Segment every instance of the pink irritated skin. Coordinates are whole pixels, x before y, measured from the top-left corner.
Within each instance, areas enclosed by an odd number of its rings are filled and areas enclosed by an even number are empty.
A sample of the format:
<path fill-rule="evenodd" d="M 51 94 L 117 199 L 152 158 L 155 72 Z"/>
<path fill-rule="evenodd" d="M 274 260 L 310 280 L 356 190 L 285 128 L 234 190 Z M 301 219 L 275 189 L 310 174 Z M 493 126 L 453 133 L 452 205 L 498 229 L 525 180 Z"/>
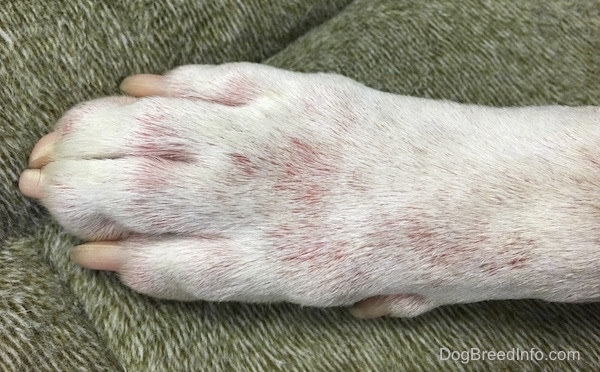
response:
<path fill-rule="evenodd" d="M 73 249 L 72 260 L 86 268 L 119 272 L 124 283 L 139 292 L 168 299 L 259 302 L 288 301 L 309 306 L 356 306 L 350 311 L 358 317 L 415 316 L 442 305 L 498 299 L 538 298 L 550 301 L 585 301 L 600 298 L 595 263 L 600 261 L 598 223 L 600 216 L 596 187 L 600 184 L 598 108 L 551 107 L 498 109 L 383 94 L 337 75 L 292 73 L 265 66 L 241 63 L 218 66 L 184 66 L 162 76 L 138 75 L 124 80 L 122 90 L 140 99 L 110 98 L 81 104 L 62 117 L 55 132 L 41 139 L 32 152 L 30 167 L 19 180 L 22 193 L 40 199 L 69 231 L 94 242 Z"/>
<path fill-rule="evenodd" d="M 319 203 L 328 191 L 326 187 L 321 184 L 324 178 L 336 178 L 330 173 L 334 172 L 333 166 L 322 161 L 322 156 L 316 148 L 297 138 L 289 138 L 290 148 L 287 158 L 282 159 L 283 163 L 282 166 L 283 170 L 281 176 L 275 181 L 274 190 L 286 193 L 291 196 L 298 206 L 305 204 L 307 208 L 313 208 L 315 204 Z"/>
<path fill-rule="evenodd" d="M 236 167 L 240 170 L 242 174 L 249 178 L 250 178 L 256 175 L 258 169 L 257 165 L 252 162 L 247 156 L 237 153 L 230 154 L 232 161 Z"/>
<path fill-rule="evenodd" d="M 227 79 L 225 83 L 219 88 L 219 92 L 212 97 L 208 98 L 209 101 L 228 106 L 241 106 L 249 104 L 258 97 L 258 92 L 253 89 L 253 84 L 250 82 L 238 76 L 234 76 Z"/>
<path fill-rule="evenodd" d="M 167 125 L 168 119 L 161 115 L 154 114 L 147 114 L 136 118 L 139 122 L 139 129 L 129 145 L 134 151 L 135 155 L 142 157 L 148 157 L 159 158 L 167 160 L 191 163 L 194 161 L 194 153 L 189 150 L 185 143 L 184 139 L 180 138 L 175 130 Z"/>

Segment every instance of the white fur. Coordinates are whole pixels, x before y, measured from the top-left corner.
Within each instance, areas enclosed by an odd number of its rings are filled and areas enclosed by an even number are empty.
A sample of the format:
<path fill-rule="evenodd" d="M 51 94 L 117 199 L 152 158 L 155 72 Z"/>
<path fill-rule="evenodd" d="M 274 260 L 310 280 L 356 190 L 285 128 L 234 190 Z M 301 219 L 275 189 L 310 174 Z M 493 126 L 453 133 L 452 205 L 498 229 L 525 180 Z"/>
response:
<path fill-rule="evenodd" d="M 499 299 L 537 298 L 552 301 L 582 301 L 600 299 L 599 275 L 600 249 L 600 110 L 595 107 L 568 107 L 490 108 L 394 95 L 376 91 L 344 77 L 328 74 L 301 74 L 253 64 L 231 64 L 219 66 L 186 66 L 168 73 L 169 97 L 111 98 L 85 103 L 68 112 L 56 128 L 61 135 L 51 163 L 42 170 L 47 180 L 43 201 L 57 219 L 74 234 L 91 239 L 123 238 L 124 254 L 129 257 L 120 276 L 134 290 L 160 297 L 187 300 L 288 301 L 311 306 L 343 306 L 374 297 L 354 310 L 357 316 L 393 315 L 411 317 L 441 305 Z M 172 157 L 169 148 L 183 149 L 184 158 Z"/>

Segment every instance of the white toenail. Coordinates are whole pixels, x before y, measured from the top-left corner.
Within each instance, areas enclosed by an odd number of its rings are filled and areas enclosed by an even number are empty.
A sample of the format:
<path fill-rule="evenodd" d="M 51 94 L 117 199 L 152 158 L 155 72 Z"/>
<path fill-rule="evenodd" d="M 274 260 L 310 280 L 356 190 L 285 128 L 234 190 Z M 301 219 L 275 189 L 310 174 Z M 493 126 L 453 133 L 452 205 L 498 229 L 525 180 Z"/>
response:
<path fill-rule="evenodd" d="M 72 261 L 81 266 L 89 269 L 98 270 L 119 271 L 122 264 L 122 250 L 118 244 L 114 242 L 94 242 L 74 247 L 71 251 L 70 257 Z"/>
<path fill-rule="evenodd" d="M 34 169 L 26 169 L 21 175 L 19 181 L 19 189 L 24 195 L 29 197 L 38 199 L 42 197 L 42 187 L 44 180 L 44 178 L 40 170 Z"/>
<path fill-rule="evenodd" d="M 141 74 L 128 77 L 124 79 L 120 86 L 120 89 L 129 94 L 135 96 L 160 96 L 167 95 L 165 87 L 165 78 L 159 75 L 145 74 Z"/>
<path fill-rule="evenodd" d="M 53 148 L 58 136 L 55 132 L 51 132 L 43 137 L 38 141 L 34 147 L 30 156 L 29 163 L 30 168 L 40 168 L 48 163 L 50 153 L 52 152 Z"/>

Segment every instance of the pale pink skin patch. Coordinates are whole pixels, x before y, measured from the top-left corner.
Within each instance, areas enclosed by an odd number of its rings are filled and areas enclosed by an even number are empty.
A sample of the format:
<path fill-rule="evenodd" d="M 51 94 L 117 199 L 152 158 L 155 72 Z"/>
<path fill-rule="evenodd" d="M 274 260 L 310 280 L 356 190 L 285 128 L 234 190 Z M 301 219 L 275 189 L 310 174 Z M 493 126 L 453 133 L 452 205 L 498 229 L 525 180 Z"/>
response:
<path fill-rule="evenodd" d="M 182 162 L 194 162 L 194 153 L 191 152 L 183 139 L 179 137 L 176 130 L 168 126 L 168 119 L 164 115 L 156 114 L 147 114 L 136 118 L 139 122 L 139 129 L 129 145 L 134 151 L 134 155 L 141 157 L 153 157 Z"/>
<path fill-rule="evenodd" d="M 600 184 L 598 108 L 541 107 L 501 109 L 406 97 L 379 92 L 339 75 L 294 73 L 262 65 L 239 63 L 216 66 L 184 66 L 159 77 L 133 77 L 122 84 L 142 99 L 115 97 L 80 104 L 61 118 L 53 135 L 41 141 L 34 153 L 52 147 L 51 155 L 31 157 L 32 168 L 41 168 L 45 180 L 39 192 L 43 203 L 69 232 L 90 240 L 118 240 L 119 258 L 93 259 L 93 249 L 74 256 L 88 267 L 118 271 L 125 284 L 142 293 L 168 299 L 263 302 L 288 301 L 307 306 L 356 306 L 351 312 L 358 317 L 415 316 L 442 305 L 491 300 L 529 298 L 570 302 L 600 299 L 597 275 L 600 211 L 596 186 Z M 35 197 L 38 191 L 21 187 Z"/>

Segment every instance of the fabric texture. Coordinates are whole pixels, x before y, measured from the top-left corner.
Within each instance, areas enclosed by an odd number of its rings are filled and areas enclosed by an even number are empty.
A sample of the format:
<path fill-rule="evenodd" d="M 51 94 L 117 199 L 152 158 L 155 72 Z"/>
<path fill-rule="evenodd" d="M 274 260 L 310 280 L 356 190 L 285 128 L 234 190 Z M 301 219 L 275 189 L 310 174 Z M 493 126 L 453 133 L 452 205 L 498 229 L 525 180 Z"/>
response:
<path fill-rule="evenodd" d="M 159 73 L 182 64 L 239 61 L 262 62 L 291 70 L 338 72 L 383 91 L 464 102 L 503 106 L 550 104 L 600 105 L 600 2 L 591 0 L 465 1 L 369 0 L 248 0 L 95 2 L 94 1 L 5 2 L 0 11 L 0 222 L 0 370 L 160 371 L 261 370 L 311 371 L 462 370 L 589 370 L 599 367 L 600 304 L 551 304 L 534 301 L 504 301 L 445 307 L 416 318 L 363 321 L 352 318 L 345 309 L 311 309 L 288 304 L 254 305 L 231 303 L 182 303 L 156 300 L 129 291 L 113 274 L 83 270 L 68 262 L 68 248 L 78 241 L 64 233 L 38 204 L 18 194 L 17 179 L 36 140 L 49 131 L 64 111 L 80 101 L 117 93 L 119 79 L 135 72 Z M 580 353 L 579 361 L 522 360 L 439 361 L 440 348 L 455 350 L 574 350 Z"/>

